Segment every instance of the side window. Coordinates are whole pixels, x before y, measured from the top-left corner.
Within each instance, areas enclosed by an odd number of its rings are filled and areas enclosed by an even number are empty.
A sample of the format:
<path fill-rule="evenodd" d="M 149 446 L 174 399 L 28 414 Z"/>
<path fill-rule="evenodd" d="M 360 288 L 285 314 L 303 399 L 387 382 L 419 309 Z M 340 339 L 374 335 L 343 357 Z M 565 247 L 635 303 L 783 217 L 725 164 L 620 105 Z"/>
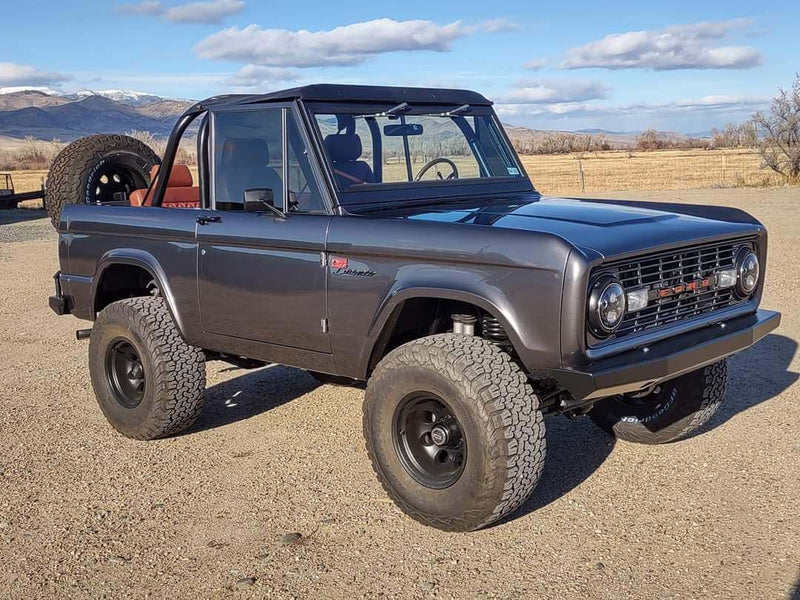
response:
<path fill-rule="evenodd" d="M 289 202 L 288 211 L 293 212 L 319 212 L 324 211 L 324 204 L 312 171 L 308 156 L 308 151 L 298 128 L 293 114 L 288 111 L 287 120 L 288 152 L 288 180 Z"/>
<path fill-rule="evenodd" d="M 280 107 L 236 112 L 220 112 L 215 114 L 214 163 L 214 191 L 217 210 L 245 210 L 244 191 L 253 189 L 270 191 L 276 207 L 283 209 L 283 188 L 282 121 Z"/>

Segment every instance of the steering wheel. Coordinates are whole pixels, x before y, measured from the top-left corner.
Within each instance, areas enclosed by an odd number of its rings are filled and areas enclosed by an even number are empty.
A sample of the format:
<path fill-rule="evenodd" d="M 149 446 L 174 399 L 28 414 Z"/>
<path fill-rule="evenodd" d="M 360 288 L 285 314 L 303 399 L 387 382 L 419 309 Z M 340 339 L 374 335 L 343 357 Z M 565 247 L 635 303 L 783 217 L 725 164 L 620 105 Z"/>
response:
<path fill-rule="evenodd" d="M 432 160 L 425 164 L 414 178 L 414 181 L 420 181 L 424 174 L 436 165 L 442 163 L 449 165 L 452 171 L 447 177 L 443 177 L 441 171 L 436 170 L 436 174 L 440 180 L 451 180 L 460 178 L 456 164 L 450 159 L 444 157 L 440 157 Z"/>

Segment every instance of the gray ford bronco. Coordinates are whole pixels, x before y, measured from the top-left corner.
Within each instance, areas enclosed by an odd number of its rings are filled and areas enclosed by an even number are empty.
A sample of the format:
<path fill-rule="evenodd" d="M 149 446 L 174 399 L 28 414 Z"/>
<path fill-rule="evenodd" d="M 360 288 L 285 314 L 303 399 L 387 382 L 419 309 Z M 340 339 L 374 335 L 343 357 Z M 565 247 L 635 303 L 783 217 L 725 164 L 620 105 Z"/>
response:
<path fill-rule="evenodd" d="M 727 357 L 750 346 L 779 325 L 780 314 L 760 309 L 768 236 L 761 223 L 739 209 L 675 204 L 547 198 L 536 192 L 487 99 L 471 91 L 360 86 L 313 85 L 264 95 L 220 95 L 194 105 L 178 120 L 161 161 L 145 144 L 124 136 L 95 136 L 72 143 L 56 160 L 49 175 L 47 207 L 59 231 L 60 267 L 50 305 L 55 312 L 95 322 L 77 335 L 89 338 L 89 371 L 99 406 L 113 427 L 126 436 L 145 440 L 176 434 L 193 424 L 203 405 L 206 360 L 222 360 L 247 369 L 275 362 L 304 369 L 323 382 L 366 382 L 362 425 L 374 471 L 391 498 L 414 519 L 445 530 L 474 530 L 503 518 L 530 498 L 540 478 L 545 458 L 545 414 L 588 415 L 597 425 L 624 440 L 652 444 L 682 439 L 708 422 L 725 398 Z M 180 142 L 196 138 L 198 163 L 196 174 L 176 160 Z"/>

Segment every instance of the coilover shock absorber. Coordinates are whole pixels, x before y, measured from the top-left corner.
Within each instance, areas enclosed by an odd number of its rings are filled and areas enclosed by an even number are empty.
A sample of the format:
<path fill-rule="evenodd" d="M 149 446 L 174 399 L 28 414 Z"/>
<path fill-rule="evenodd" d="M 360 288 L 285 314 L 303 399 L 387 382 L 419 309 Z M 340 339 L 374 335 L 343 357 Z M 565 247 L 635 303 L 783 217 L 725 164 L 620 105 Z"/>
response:
<path fill-rule="evenodd" d="M 492 316 L 485 312 L 481 317 L 481 326 L 482 336 L 487 339 L 497 342 L 506 342 L 509 338 L 502 325 L 497 318 Z"/>

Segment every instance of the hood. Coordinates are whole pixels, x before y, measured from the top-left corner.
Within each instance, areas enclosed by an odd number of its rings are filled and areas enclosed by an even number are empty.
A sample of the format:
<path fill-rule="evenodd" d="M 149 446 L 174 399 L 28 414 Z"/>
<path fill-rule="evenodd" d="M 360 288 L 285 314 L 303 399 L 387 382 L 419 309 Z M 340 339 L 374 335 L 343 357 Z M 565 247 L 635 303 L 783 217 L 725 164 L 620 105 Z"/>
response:
<path fill-rule="evenodd" d="M 407 208 L 387 213 L 381 212 L 379 216 L 461 224 L 467 226 L 480 226 L 549 233 L 560 237 L 587 253 L 599 253 L 606 258 L 679 244 L 744 235 L 757 231 L 758 223 L 747 214 L 735 209 L 675 204 L 546 197 L 527 195 L 516 197 L 466 200 L 419 208 Z"/>

